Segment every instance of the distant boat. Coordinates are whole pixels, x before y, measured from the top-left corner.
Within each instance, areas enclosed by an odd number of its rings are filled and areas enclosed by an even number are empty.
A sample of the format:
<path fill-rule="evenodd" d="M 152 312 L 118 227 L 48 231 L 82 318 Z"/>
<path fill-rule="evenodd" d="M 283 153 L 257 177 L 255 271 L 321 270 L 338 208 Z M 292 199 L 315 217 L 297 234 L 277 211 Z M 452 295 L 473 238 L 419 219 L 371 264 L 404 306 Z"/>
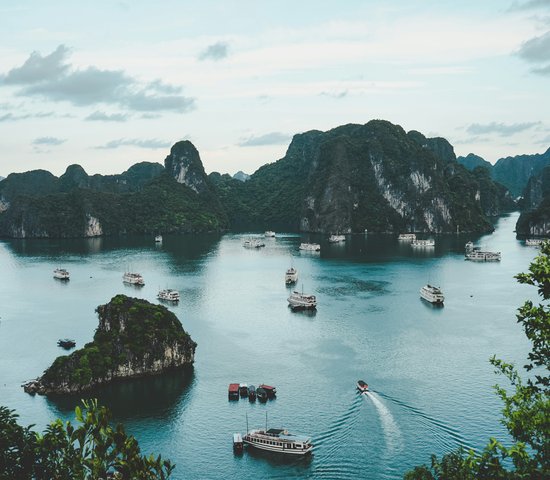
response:
<path fill-rule="evenodd" d="M 416 240 L 416 235 L 413 233 L 403 233 L 398 235 L 398 240 L 405 241 L 409 241 Z"/>
<path fill-rule="evenodd" d="M 299 249 L 303 251 L 313 251 L 317 252 L 320 251 L 321 247 L 319 244 L 315 243 L 301 243 Z"/>
<path fill-rule="evenodd" d="M 293 267 L 290 267 L 290 268 L 286 270 L 285 277 L 285 283 L 286 285 L 290 285 L 296 283 L 298 279 L 298 274 L 297 270 Z"/>
<path fill-rule="evenodd" d="M 239 385 L 239 393 L 241 398 L 247 398 L 248 396 L 248 385 L 245 383 L 243 383 Z"/>
<path fill-rule="evenodd" d="M 309 309 L 316 309 L 317 303 L 315 295 L 306 294 L 295 291 L 290 294 L 287 300 L 292 310 Z"/>
<path fill-rule="evenodd" d="M 420 296 L 425 300 L 433 304 L 444 304 L 444 296 L 442 292 L 439 287 L 432 286 L 428 284 L 420 288 Z"/>
<path fill-rule="evenodd" d="M 241 454 L 243 451 L 243 442 L 242 437 L 240 433 L 234 433 L 233 436 L 233 449 L 235 454 Z"/>
<path fill-rule="evenodd" d="M 67 339 L 59 339 L 57 343 L 57 345 L 65 349 L 70 349 L 75 347 L 76 346 L 76 342 L 74 340 L 65 338 Z"/>
<path fill-rule="evenodd" d="M 271 399 L 276 397 L 276 392 L 277 394 L 276 388 L 273 386 L 268 385 L 264 384 L 262 384 L 258 386 L 266 392 L 267 398 L 271 398 Z"/>
<path fill-rule="evenodd" d="M 276 235 L 274 231 L 265 231 L 264 236 L 267 237 L 275 237 Z"/>
<path fill-rule="evenodd" d="M 256 395 L 258 399 L 259 402 L 264 403 L 267 401 L 267 393 L 265 389 L 260 386 L 256 390 Z"/>
<path fill-rule="evenodd" d="M 336 235 L 332 234 L 328 239 L 329 243 L 336 243 L 345 242 L 346 240 L 346 239 L 345 235 Z"/>
<path fill-rule="evenodd" d="M 64 280 L 69 280 L 70 276 L 68 271 L 66 269 L 58 268 L 54 270 L 54 275 L 53 273 L 54 278 Z"/>
<path fill-rule="evenodd" d="M 501 261 L 501 253 L 499 252 L 482 251 L 475 249 L 471 252 L 466 254 L 465 257 L 466 260 L 483 262 L 496 261 Z"/>
<path fill-rule="evenodd" d="M 239 384 L 237 383 L 230 383 L 228 389 L 228 399 L 231 400 L 239 400 Z"/>
<path fill-rule="evenodd" d="M 144 286 L 144 281 L 142 275 L 138 273 L 125 272 L 123 276 L 123 282 L 126 283 L 135 285 L 140 286 Z"/>
<path fill-rule="evenodd" d="M 291 434 L 285 429 L 267 429 L 265 430 L 252 430 L 246 433 L 243 439 L 244 443 L 250 447 L 274 452 L 278 452 L 286 454 L 301 455 L 309 454 L 313 448 L 310 437 Z"/>
<path fill-rule="evenodd" d="M 254 402 L 256 399 L 256 389 L 254 385 L 249 385 L 248 388 L 248 398 L 250 402 Z"/>
<path fill-rule="evenodd" d="M 163 289 L 165 290 L 160 290 L 157 296 L 158 299 L 173 302 L 179 302 L 180 298 L 179 292 L 175 290 L 171 289 Z"/>
<path fill-rule="evenodd" d="M 243 242 L 243 247 L 248 248 L 258 248 L 265 247 L 265 243 L 257 239 L 248 239 Z"/>
<path fill-rule="evenodd" d="M 155 236 L 155 242 L 158 243 L 162 243 L 163 239 L 162 235 L 158 234 L 160 235 Z"/>
<path fill-rule="evenodd" d="M 465 244 L 465 254 L 471 253 L 472 252 L 476 249 L 479 250 L 479 247 L 474 247 L 474 245 L 472 241 L 470 241 Z"/>
<path fill-rule="evenodd" d="M 357 389 L 362 393 L 369 391 L 369 388 L 367 383 L 362 380 L 358 380 L 356 386 L 357 384 Z"/>
<path fill-rule="evenodd" d="M 549 239 L 526 239 L 525 241 L 525 245 L 528 246 L 541 246 L 544 242 L 548 240 Z"/>
<path fill-rule="evenodd" d="M 431 239 L 426 239 L 428 240 L 414 240 L 410 243 L 412 247 L 421 248 L 426 248 L 435 247 L 435 240 Z"/>

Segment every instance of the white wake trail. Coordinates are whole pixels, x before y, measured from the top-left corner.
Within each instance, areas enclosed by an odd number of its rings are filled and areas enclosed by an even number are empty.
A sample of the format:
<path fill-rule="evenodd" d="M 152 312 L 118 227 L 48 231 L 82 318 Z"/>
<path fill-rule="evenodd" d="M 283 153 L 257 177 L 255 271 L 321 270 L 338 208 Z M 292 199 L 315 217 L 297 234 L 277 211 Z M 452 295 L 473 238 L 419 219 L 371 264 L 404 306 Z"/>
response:
<path fill-rule="evenodd" d="M 394 453 L 402 448 L 402 437 L 401 432 L 392 414 L 377 395 L 372 392 L 365 392 L 363 395 L 370 398 L 378 411 L 385 437 L 388 453 Z"/>

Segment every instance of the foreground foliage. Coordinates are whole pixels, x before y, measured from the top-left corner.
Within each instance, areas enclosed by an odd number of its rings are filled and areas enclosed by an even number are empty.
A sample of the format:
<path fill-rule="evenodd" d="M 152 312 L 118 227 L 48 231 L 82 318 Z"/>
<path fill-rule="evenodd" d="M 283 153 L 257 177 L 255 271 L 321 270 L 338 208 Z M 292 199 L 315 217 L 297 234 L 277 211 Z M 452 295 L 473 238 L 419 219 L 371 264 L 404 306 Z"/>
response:
<path fill-rule="evenodd" d="M 516 276 L 519 283 L 536 286 L 543 302 L 537 305 L 527 300 L 518 311 L 517 318 L 532 346 L 525 369 L 527 380 L 521 378 L 519 370 L 513 365 L 493 356 L 490 361 L 497 373 L 507 378 L 512 388 L 494 387 L 504 404 L 502 424 L 506 427 L 514 442 L 509 448 L 492 437 L 482 453 L 460 450 L 446 454 L 440 460 L 434 455 L 431 460 L 431 466 L 419 466 L 405 474 L 405 480 L 498 479 L 550 479 L 550 304 L 550 241 L 543 245 L 540 255 L 531 264 L 528 273 L 522 273 Z"/>
<path fill-rule="evenodd" d="M 175 466 L 169 461 L 153 455 L 143 456 L 136 439 L 126 433 L 123 426 L 119 424 L 113 428 L 109 423 L 110 413 L 105 407 L 99 406 L 95 400 L 83 401 L 84 410 L 79 407 L 75 408 L 76 418 L 80 425 L 76 426 L 58 419 L 50 424 L 43 434 L 35 432 L 29 427 L 24 428 L 17 424 L 17 413 L 5 407 L 0 407 L 0 479 L 27 479 L 48 480 L 53 479 L 74 480 L 108 479 L 163 480 L 170 476 Z"/>

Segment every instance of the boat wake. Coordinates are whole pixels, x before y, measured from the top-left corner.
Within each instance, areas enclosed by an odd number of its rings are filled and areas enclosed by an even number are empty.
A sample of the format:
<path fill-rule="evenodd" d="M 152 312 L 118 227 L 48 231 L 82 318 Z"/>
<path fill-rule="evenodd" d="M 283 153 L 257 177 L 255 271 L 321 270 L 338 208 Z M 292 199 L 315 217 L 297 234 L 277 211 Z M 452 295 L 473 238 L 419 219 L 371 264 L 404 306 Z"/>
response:
<path fill-rule="evenodd" d="M 349 407 L 342 415 L 333 421 L 327 431 L 314 438 L 314 442 L 315 446 L 314 451 L 315 459 L 314 478 L 348 479 L 357 478 L 356 465 L 352 459 L 342 461 L 342 455 L 339 455 L 339 450 L 345 447 L 350 436 L 355 427 L 361 412 L 362 399 L 358 395 L 354 395 L 353 403 Z"/>
<path fill-rule="evenodd" d="M 374 392 L 366 392 L 362 394 L 362 396 L 371 400 L 376 408 L 379 414 L 386 441 L 387 453 L 393 455 L 402 449 L 403 445 L 402 434 L 391 412 Z"/>
<path fill-rule="evenodd" d="M 451 450 L 461 446 L 468 450 L 473 448 L 472 446 L 468 445 L 465 439 L 458 430 L 442 421 L 427 414 L 421 410 L 385 394 L 378 392 L 379 396 L 389 400 L 408 411 L 416 416 L 423 425 L 426 426 L 444 450 Z"/>

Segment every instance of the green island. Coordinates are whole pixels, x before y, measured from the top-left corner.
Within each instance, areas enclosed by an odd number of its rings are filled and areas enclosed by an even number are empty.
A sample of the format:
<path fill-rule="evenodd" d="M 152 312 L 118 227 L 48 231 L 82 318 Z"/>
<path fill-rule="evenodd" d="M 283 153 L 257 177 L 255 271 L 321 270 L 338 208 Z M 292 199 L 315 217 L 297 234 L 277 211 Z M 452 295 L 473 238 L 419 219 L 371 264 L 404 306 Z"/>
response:
<path fill-rule="evenodd" d="M 96 308 L 100 321 L 92 342 L 66 356 L 59 356 L 41 377 L 24 385 L 25 391 L 29 393 L 50 394 L 76 394 L 117 379 L 127 378 L 158 374 L 172 368 L 182 367 L 193 363 L 195 350 L 197 345 L 183 328 L 177 317 L 164 306 L 153 304 L 145 300 L 117 294 L 109 303 Z"/>

